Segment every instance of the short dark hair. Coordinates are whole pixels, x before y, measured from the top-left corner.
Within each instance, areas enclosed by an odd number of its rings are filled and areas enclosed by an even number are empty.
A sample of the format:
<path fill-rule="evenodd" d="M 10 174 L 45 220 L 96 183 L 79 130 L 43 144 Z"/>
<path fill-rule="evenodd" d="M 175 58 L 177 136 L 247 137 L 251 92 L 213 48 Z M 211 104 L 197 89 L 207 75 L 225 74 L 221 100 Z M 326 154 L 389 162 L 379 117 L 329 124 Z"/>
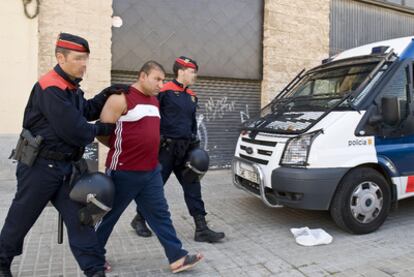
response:
<path fill-rule="evenodd" d="M 57 55 L 59 53 L 63 54 L 66 58 L 67 55 L 71 50 L 64 48 L 60 47 L 56 46 L 58 47 L 55 47 L 55 55 Z"/>
<path fill-rule="evenodd" d="M 152 70 L 158 70 L 164 73 L 165 75 L 165 71 L 163 67 L 160 63 L 159 63 L 155 61 L 151 60 L 146 62 L 142 65 L 142 66 L 138 73 L 138 78 L 141 74 L 142 73 L 146 73 L 148 76 Z"/>

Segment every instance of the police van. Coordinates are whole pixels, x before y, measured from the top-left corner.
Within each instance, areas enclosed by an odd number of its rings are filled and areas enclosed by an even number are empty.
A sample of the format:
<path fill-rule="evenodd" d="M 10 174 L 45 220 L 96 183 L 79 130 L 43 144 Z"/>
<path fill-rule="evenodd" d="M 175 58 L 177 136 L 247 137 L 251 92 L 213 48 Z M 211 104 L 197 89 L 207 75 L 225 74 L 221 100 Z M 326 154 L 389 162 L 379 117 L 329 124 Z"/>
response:
<path fill-rule="evenodd" d="M 269 207 L 287 207 L 314 210 L 328 210 L 338 226 L 351 233 L 361 234 L 373 232 L 381 226 L 389 213 L 391 206 L 401 199 L 414 196 L 414 111 L 413 86 L 414 37 L 405 37 L 370 44 L 348 50 L 326 60 L 320 65 L 306 72 L 302 71 L 261 111 L 260 117 L 249 121 L 243 125 L 238 141 L 232 166 L 233 181 L 236 186 L 258 197 Z"/>

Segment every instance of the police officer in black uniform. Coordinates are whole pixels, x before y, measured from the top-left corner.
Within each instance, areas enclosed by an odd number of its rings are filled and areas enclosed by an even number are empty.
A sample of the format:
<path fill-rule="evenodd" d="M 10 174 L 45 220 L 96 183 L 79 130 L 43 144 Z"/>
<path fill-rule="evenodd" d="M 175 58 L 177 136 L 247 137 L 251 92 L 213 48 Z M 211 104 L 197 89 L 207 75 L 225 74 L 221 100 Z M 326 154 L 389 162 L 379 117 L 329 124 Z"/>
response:
<path fill-rule="evenodd" d="M 53 204 L 62 216 L 67 229 L 70 247 L 80 267 L 84 272 L 86 276 L 105 276 L 104 269 L 105 257 L 100 251 L 100 247 L 93 227 L 80 224 L 78 212 L 82 205 L 69 199 L 70 188 L 69 181 L 72 170 L 72 162 L 81 159 L 84 147 L 92 142 L 97 135 L 109 135 L 115 128 L 114 124 L 107 124 L 99 122 L 94 124 L 88 122 L 99 118 L 102 107 L 109 95 L 121 92 L 111 88 L 105 89 L 91 100 L 86 100 L 82 91 L 79 87 L 79 83 L 86 70 L 90 50 L 87 41 L 81 37 L 65 33 L 61 33 L 58 38 L 55 52 L 58 64 L 35 84 L 32 90 L 24 113 L 23 128 L 14 157 L 18 162 L 16 171 L 17 181 L 17 190 L 6 218 L 0 236 L 0 276 L 11 276 L 10 266 L 14 257 L 22 253 L 23 242 L 25 237 L 49 201 Z"/>
<path fill-rule="evenodd" d="M 181 56 L 175 60 L 173 67 L 175 79 L 165 84 L 158 96 L 160 104 L 161 124 L 161 146 L 159 154 L 159 160 L 162 166 L 162 175 L 164 183 L 168 180 L 169 176 L 173 171 L 183 189 L 185 201 L 190 214 L 194 219 L 196 228 L 194 240 L 200 242 L 218 242 L 226 236 L 223 232 L 215 232 L 208 227 L 205 219 L 206 213 L 201 194 L 201 186 L 199 181 L 187 182 L 183 176 L 183 171 L 185 167 L 186 158 L 191 150 L 199 146 L 199 142 L 197 138 L 197 123 L 196 118 L 197 96 L 188 86 L 195 84 L 198 68 L 197 62 L 187 57 Z M 147 237 L 151 236 L 151 232 L 146 225 L 145 220 L 137 208 L 137 215 L 130 224 L 136 231 L 139 236 Z"/>

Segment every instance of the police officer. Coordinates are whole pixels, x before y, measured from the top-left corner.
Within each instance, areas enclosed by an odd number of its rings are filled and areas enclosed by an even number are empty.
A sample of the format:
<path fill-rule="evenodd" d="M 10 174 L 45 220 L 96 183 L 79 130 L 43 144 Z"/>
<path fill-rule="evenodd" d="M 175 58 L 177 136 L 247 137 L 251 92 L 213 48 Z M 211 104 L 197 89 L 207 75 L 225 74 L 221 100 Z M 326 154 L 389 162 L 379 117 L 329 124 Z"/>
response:
<path fill-rule="evenodd" d="M 87 122 L 98 119 L 102 108 L 109 95 L 120 92 L 110 89 L 106 89 L 89 100 L 85 100 L 83 91 L 79 88 L 79 83 L 86 70 L 90 50 L 87 41 L 81 37 L 61 32 L 56 43 L 55 54 L 58 64 L 50 71 L 39 79 L 32 89 L 24 114 L 23 125 L 24 130 L 21 135 L 25 142 L 19 144 L 24 146 L 15 157 L 18 161 L 16 172 L 17 180 L 17 190 L 6 218 L 0 236 L 0 276 L 11 276 L 10 266 L 14 257 L 22 253 L 23 242 L 25 237 L 49 201 L 53 204 L 60 213 L 66 226 L 71 250 L 80 267 L 84 272 L 86 276 L 105 276 L 104 269 L 104 255 L 101 253 L 96 234 L 93 227 L 82 225 L 78 217 L 78 212 L 82 205 L 73 201 L 69 197 L 70 187 L 68 182 L 72 169 L 72 161 L 80 159 L 82 155 L 84 147 L 92 142 L 97 135 L 107 135 L 113 132 L 115 125 L 98 122 L 94 124 Z"/>
<path fill-rule="evenodd" d="M 201 186 L 199 181 L 187 182 L 184 179 L 182 174 L 185 167 L 186 157 L 190 150 L 198 147 L 197 132 L 196 109 L 198 100 L 196 95 L 188 86 L 195 84 L 198 68 L 197 62 L 187 57 L 181 56 L 175 60 L 173 67 L 175 79 L 165 84 L 158 96 L 160 104 L 161 124 L 160 130 L 161 136 L 161 145 L 159 155 L 159 160 L 162 166 L 162 175 L 164 183 L 168 180 L 169 176 L 173 171 L 183 189 L 185 201 L 190 214 L 194 219 L 196 229 L 194 240 L 200 242 L 217 242 L 225 237 L 224 232 L 215 232 L 208 227 L 205 219 L 206 213 L 201 193 Z M 136 231 L 139 236 L 147 237 L 151 236 L 151 232 L 146 225 L 145 220 L 137 207 L 137 215 L 130 224 Z"/>

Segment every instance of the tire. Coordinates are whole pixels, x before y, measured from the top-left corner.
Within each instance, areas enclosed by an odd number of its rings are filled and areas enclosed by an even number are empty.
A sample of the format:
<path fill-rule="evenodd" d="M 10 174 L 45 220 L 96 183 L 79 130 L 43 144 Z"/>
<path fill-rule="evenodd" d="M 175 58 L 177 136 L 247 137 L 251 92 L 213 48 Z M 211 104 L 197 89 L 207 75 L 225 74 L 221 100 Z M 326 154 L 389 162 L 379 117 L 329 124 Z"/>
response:
<path fill-rule="evenodd" d="M 341 181 L 332 201 L 330 212 L 332 218 L 338 226 L 348 232 L 356 234 L 365 234 L 370 233 L 378 229 L 383 223 L 389 214 L 391 203 L 391 192 L 389 183 L 386 180 L 379 172 L 371 168 L 356 168 L 347 173 Z"/>

